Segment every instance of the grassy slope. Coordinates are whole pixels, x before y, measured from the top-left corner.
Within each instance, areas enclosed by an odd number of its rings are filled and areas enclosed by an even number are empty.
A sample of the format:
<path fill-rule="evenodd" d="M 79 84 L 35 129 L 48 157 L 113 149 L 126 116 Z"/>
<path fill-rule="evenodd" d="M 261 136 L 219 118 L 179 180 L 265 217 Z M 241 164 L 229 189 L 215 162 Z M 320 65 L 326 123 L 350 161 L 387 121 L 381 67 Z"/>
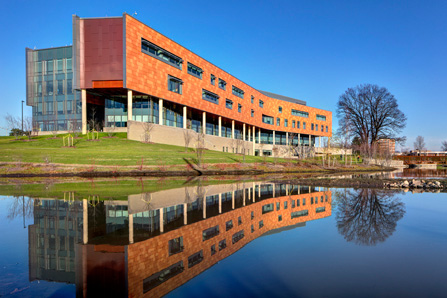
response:
<path fill-rule="evenodd" d="M 69 164 L 135 166 L 141 163 L 142 158 L 144 158 L 144 165 L 168 165 L 185 164 L 184 158 L 192 161 L 196 156 L 192 148 L 186 154 L 183 147 L 159 144 L 146 144 L 126 139 L 126 133 L 117 133 L 115 138 L 102 138 L 107 134 L 100 134 L 100 141 L 88 141 L 84 138 L 75 140 L 75 148 L 62 148 L 63 142 L 62 138 L 52 139 L 48 136 L 41 136 L 30 142 L 22 141 L 15 141 L 13 137 L 0 137 L 0 162 L 28 162 L 43 163 L 47 159 L 54 163 L 60 163 Z M 225 153 L 217 151 L 206 151 L 204 158 L 204 163 L 233 163 L 242 161 L 242 156 L 229 153 Z M 246 163 L 260 162 L 264 161 L 263 157 L 246 156 Z"/>

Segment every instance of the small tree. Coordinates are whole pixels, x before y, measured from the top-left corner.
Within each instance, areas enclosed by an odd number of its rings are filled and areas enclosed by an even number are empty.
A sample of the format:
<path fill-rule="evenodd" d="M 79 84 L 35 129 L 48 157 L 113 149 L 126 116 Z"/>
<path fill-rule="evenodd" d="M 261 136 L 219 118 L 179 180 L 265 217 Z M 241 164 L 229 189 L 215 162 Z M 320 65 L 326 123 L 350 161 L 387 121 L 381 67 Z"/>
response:
<path fill-rule="evenodd" d="M 23 121 L 23 130 L 25 134 L 28 138 L 30 141 L 33 134 L 33 124 L 32 117 L 25 117 Z"/>
<path fill-rule="evenodd" d="M 197 133 L 196 148 L 197 164 L 200 168 L 202 166 L 203 162 L 203 157 L 205 149 L 205 134 L 203 133 Z"/>
<path fill-rule="evenodd" d="M 150 142 L 151 132 L 153 130 L 154 126 L 154 124 L 149 122 L 142 122 L 141 125 L 142 125 L 143 133 L 141 137 L 143 143 L 149 143 Z"/>
<path fill-rule="evenodd" d="M 441 150 L 443 151 L 447 151 L 447 141 L 443 141 L 442 143 Z"/>
<path fill-rule="evenodd" d="M 194 136 L 194 132 L 192 130 L 188 129 L 184 129 L 183 132 L 184 142 L 185 150 L 185 154 L 188 150 L 188 148 Z"/>
<path fill-rule="evenodd" d="M 417 136 L 415 141 L 414 144 L 414 149 L 420 151 L 425 150 L 425 142 L 423 137 L 421 136 Z"/>
<path fill-rule="evenodd" d="M 12 135 L 17 139 L 24 132 L 17 127 L 20 127 L 20 120 L 16 117 L 15 117 L 8 113 L 5 117 L 5 121 L 7 125 L 8 130 L 10 130 L 10 135 Z"/>

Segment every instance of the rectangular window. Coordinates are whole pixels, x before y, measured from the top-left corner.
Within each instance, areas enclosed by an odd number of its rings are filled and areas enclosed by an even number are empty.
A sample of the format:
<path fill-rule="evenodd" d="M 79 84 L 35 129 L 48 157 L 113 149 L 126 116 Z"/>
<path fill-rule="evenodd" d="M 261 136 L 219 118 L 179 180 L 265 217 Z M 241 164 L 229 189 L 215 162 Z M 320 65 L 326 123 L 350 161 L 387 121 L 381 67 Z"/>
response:
<path fill-rule="evenodd" d="M 277 202 L 276 205 L 276 209 L 277 211 L 280 210 L 280 202 Z"/>
<path fill-rule="evenodd" d="M 307 118 L 309 117 L 309 113 L 307 112 L 297 110 L 293 109 L 292 110 L 292 115 L 295 116 L 303 117 Z"/>
<path fill-rule="evenodd" d="M 316 208 L 316 213 L 320 213 L 325 211 L 325 207 L 320 207 Z"/>
<path fill-rule="evenodd" d="M 67 66 L 66 69 L 67 67 L 67 72 L 70 72 L 72 69 L 72 60 L 73 59 L 70 58 L 66 59 Z"/>
<path fill-rule="evenodd" d="M 153 289 L 159 285 L 165 282 L 171 278 L 183 272 L 184 270 L 183 261 L 180 261 L 158 272 L 143 280 L 143 293 L 145 293 Z"/>
<path fill-rule="evenodd" d="M 262 115 L 262 122 L 268 124 L 273 125 L 274 119 L 273 117 L 265 115 Z"/>
<path fill-rule="evenodd" d="M 311 130 L 314 130 L 314 125 L 315 124 L 311 123 Z"/>
<path fill-rule="evenodd" d="M 315 130 L 318 131 L 318 124 L 315 124 Z"/>
<path fill-rule="evenodd" d="M 63 71 L 63 60 L 61 59 L 59 59 L 56 61 L 57 65 L 57 69 L 58 73 L 62 73 Z"/>
<path fill-rule="evenodd" d="M 303 198 L 303 206 L 307 205 L 306 204 L 306 198 Z"/>
<path fill-rule="evenodd" d="M 328 126 L 326 126 L 326 132 L 328 132 Z"/>
<path fill-rule="evenodd" d="M 295 208 L 295 200 L 292 200 L 291 203 L 291 208 Z"/>
<path fill-rule="evenodd" d="M 292 128 L 296 128 L 295 127 L 296 123 L 295 125 L 295 120 L 292 120 Z"/>
<path fill-rule="evenodd" d="M 263 227 L 264 225 L 263 220 L 259 221 L 259 229 Z"/>
<path fill-rule="evenodd" d="M 325 121 L 326 121 L 326 116 L 321 115 L 317 114 L 316 116 L 316 120 Z"/>
<path fill-rule="evenodd" d="M 203 250 L 200 251 L 188 257 L 188 268 L 190 268 L 200 263 L 203 259 Z"/>
<path fill-rule="evenodd" d="M 62 80 L 58 80 L 57 83 L 57 94 L 60 95 L 64 94 L 63 86 L 64 84 L 63 85 L 64 81 Z"/>
<path fill-rule="evenodd" d="M 300 121 L 297 121 L 297 127 L 299 130 L 300 126 Z"/>
<path fill-rule="evenodd" d="M 187 72 L 192 75 L 200 79 L 202 79 L 202 75 L 203 71 L 201 68 L 194 65 L 189 62 L 188 61 L 187 68 Z"/>
<path fill-rule="evenodd" d="M 324 132 L 324 127 L 325 126 L 321 125 L 321 132 Z"/>
<path fill-rule="evenodd" d="M 282 221 L 282 215 L 278 215 L 278 221 Z"/>
<path fill-rule="evenodd" d="M 213 85 L 215 85 L 215 82 L 216 78 L 212 73 L 210 76 L 210 83 Z"/>
<path fill-rule="evenodd" d="M 244 230 L 242 230 L 238 232 L 234 234 L 233 233 L 232 239 L 232 243 L 234 244 L 238 242 L 239 241 L 244 238 Z"/>
<path fill-rule="evenodd" d="M 232 86 L 232 91 L 233 95 L 235 95 L 243 99 L 244 97 L 244 91 L 242 89 L 235 87 L 237 86 Z"/>
<path fill-rule="evenodd" d="M 259 105 L 262 109 L 264 106 L 264 102 L 261 100 L 259 100 Z"/>
<path fill-rule="evenodd" d="M 46 95 L 48 95 L 52 96 L 53 94 L 53 81 L 47 81 L 46 84 L 46 91 L 47 91 Z"/>
<path fill-rule="evenodd" d="M 254 110 L 252 108 L 251 113 L 251 117 L 254 117 Z"/>
<path fill-rule="evenodd" d="M 255 230 L 254 229 L 254 225 L 251 225 L 251 232 L 252 234 Z"/>
<path fill-rule="evenodd" d="M 226 223 L 226 231 L 227 231 L 233 228 L 233 224 L 232 220 L 228 221 Z"/>
<path fill-rule="evenodd" d="M 168 75 L 168 90 L 179 94 L 182 94 L 182 88 L 183 82 L 181 79 Z"/>
<path fill-rule="evenodd" d="M 171 240 L 169 240 L 169 254 L 171 257 L 171 255 L 179 253 L 183 251 L 183 238 L 182 236 Z"/>
<path fill-rule="evenodd" d="M 274 206 L 272 202 L 271 204 L 263 205 L 262 208 L 262 214 L 268 213 L 274 210 Z"/>
<path fill-rule="evenodd" d="M 71 79 L 67 79 L 67 86 L 66 93 L 69 94 L 73 94 L 72 81 Z"/>
<path fill-rule="evenodd" d="M 253 221 L 254 217 L 254 211 L 251 211 L 251 218 Z"/>
<path fill-rule="evenodd" d="M 220 241 L 219 244 L 219 251 L 220 251 L 225 248 L 226 248 L 226 239 L 224 239 Z"/>
<path fill-rule="evenodd" d="M 203 235 L 203 241 L 209 240 L 210 239 L 218 235 L 219 235 L 219 225 L 203 230 L 202 237 Z"/>
<path fill-rule="evenodd" d="M 208 91 L 204 89 L 202 89 L 202 99 L 203 99 L 216 104 L 219 104 L 219 96 L 216 94 L 212 92 Z"/>
<path fill-rule="evenodd" d="M 233 101 L 229 99 L 226 99 L 226 108 L 231 109 L 233 108 Z"/>
<path fill-rule="evenodd" d="M 308 210 L 302 210 L 300 211 L 293 212 L 292 211 L 291 216 L 292 219 L 304 216 L 307 216 L 308 214 Z"/>
<path fill-rule="evenodd" d="M 276 123 L 277 126 L 280 126 L 280 118 L 277 118 Z"/>
<path fill-rule="evenodd" d="M 181 70 L 183 61 L 181 58 L 173 54 L 142 38 L 141 41 L 141 48 L 142 52 L 151 56 L 170 65 L 175 67 Z"/>
<path fill-rule="evenodd" d="M 286 201 L 284 201 L 284 209 L 287 209 L 288 207 L 288 202 Z"/>
<path fill-rule="evenodd" d="M 238 225 L 241 225 L 242 224 L 242 220 L 240 215 L 238 218 Z"/>
<path fill-rule="evenodd" d="M 238 104 L 238 112 L 241 113 L 242 111 L 242 105 L 240 104 Z"/>
<path fill-rule="evenodd" d="M 226 90 L 226 82 L 223 80 L 219 78 L 218 84 L 219 88 L 224 89 L 222 90 Z"/>
<path fill-rule="evenodd" d="M 300 205 L 300 199 L 297 199 L 296 203 L 298 208 Z"/>
<path fill-rule="evenodd" d="M 284 127 L 288 127 L 288 119 L 284 119 Z"/>
<path fill-rule="evenodd" d="M 251 96 L 251 104 L 255 103 L 254 102 L 254 96 Z"/>
<path fill-rule="evenodd" d="M 282 113 L 282 107 L 280 105 L 278 109 L 279 113 Z"/>
<path fill-rule="evenodd" d="M 303 122 L 303 129 L 306 129 L 306 122 Z"/>
<path fill-rule="evenodd" d="M 217 246 L 213 245 L 211 247 L 211 255 L 213 255 L 217 252 L 216 247 Z"/>

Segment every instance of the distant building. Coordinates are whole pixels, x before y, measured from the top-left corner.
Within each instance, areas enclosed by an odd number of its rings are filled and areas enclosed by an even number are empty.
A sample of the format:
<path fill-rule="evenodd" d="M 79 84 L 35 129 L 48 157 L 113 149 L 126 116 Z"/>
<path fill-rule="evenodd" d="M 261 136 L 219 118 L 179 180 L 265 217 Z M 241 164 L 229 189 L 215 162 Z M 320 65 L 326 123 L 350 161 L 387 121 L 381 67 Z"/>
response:
<path fill-rule="evenodd" d="M 393 139 L 379 139 L 377 142 L 378 146 L 378 150 L 380 154 L 387 154 L 394 155 L 395 151 L 395 140 Z"/>

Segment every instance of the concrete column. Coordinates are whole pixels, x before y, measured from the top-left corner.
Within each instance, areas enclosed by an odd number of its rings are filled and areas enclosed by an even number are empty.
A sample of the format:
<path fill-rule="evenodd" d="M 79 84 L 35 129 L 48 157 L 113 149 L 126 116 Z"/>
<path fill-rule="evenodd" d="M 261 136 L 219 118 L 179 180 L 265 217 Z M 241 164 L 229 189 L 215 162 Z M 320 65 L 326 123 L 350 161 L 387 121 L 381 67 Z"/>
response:
<path fill-rule="evenodd" d="M 246 136 L 246 125 L 244 122 L 243 127 L 243 134 L 242 138 L 245 142 Z"/>
<path fill-rule="evenodd" d="M 82 134 L 86 134 L 87 132 L 87 106 L 86 91 L 87 90 L 83 89 L 81 91 L 81 95 L 82 113 Z"/>
<path fill-rule="evenodd" d="M 232 120 L 232 127 L 231 136 L 233 140 L 235 137 L 235 122 L 236 121 Z"/>
<path fill-rule="evenodd" d="M 129 222 L 129 243 L 132 244 L 134 243 L 134 238 L 133 221 L 133 214 L 129 214 L 128 216 Z"/>
<path fill-rule="evenodd" d="M 87 199 L 83 199 L 83 244 L 87 244 L 88 242 L 88 204 Z"/>
<path fill-rule="evenodd" d="M 185 203 L 183 204 L 184 220 L 184 225 L 187 225 L 187 204 Z"/>
<path fill-rule="evenodd" d="M 183 108 L 183 128 L 186 129 L 187 129 L 187 108 L 185 105 Z"/>
<path fill-rule="evenodd" d="M 160 208 L 159 211 L 159 219 L 160 233 L 163 233 L 164 231 L 164 217 L 163 208 Z"/>
<path fill-rule="evenodd" d="M 133 98 L 132 99 L 133 94 L 132 90 L 128 90 L 127 93 L 127 115 L 128 121 L 131 121 L 132 119 L 132 114 Z"/>
<path fill-rule="evenodd" d="M 275 132 L 273 129 L 273 145 L 275 145 Z"/>
<path fill-rule="evenodd" d="M 300 187 L 298 184 L 297 190 L 297 194 L 300 195 Z"/>
<path fill-rule="evenodd" d="M 259 128 L 258 131 L 258 143 L 261 144 L 261 128 Z"/>
<path fill-rule="evenodd" d="M 221 137 L 222 137 L 222 130 L 221 132 L 222 124 L 222 118 L 220 115 L 218 118 L 218 136 Z"/>
<path fill-rule="evenodd" d="M 163 125 L 163 99 L 159 99 L 159 123 L 157 124 L 162 125 Z"/>
<path fill-rule="evenodd" d="M 252 154 L 254 157 L 255 153 L 255 128 L 253 125 L 253 130 L 252 134 L 253 138 L 253 142 L 252 145 L 253 143 Z"/>
<path fill-rule="evenodd" d="M 246 204 L 245 199 L 246 201 L 246 189 L 244 185 L 243 192 L 243 206 L 247 205 Z"/>
<path fill-rule="evenodd" d="M 206 112 L 203 112 L 202 115 L 202 128 L 203 134 L 206 134 Z"/>
<path fill-rule="evenodd" d="M 250 127 L 249 129 L 248 127 L 248 141 L 250 141 L 251 131 Z"/>
<path fill-rule="evenodd" d="M 235 191 L 233 191 L 232 194 L 232 209 L 235 209 Z"/>
<path fill-rule="evenodd" d="M 276 186 L 277 185 L 273 184 L 273 199 L 275 196 Z"/>
<path fill-rule="evenodd" d="M 321 137 L 322 139 L 321 135 L 319 138 L 319 146 L 317 146 L 321 148 Z"/>
<path fill-rule="evenodd" d="M 219 214 L 222 213 L 222 195 L 223 194 L 219 193 Z"/>
<path fill-rule="evenodd" d="M 258 190 L 258 196 L 260 199 L 261 195 L 261 185 L 259 185 Z"/>
<path fill-rule="evenodd" d="M 287 133 L 286 131 L 286 145 L 290 145 L 289 144 L 288 131 Z"/>
<path fill-rule="evenodd" d="M 253 197 L 253 202 L 255 202 L 256 193 L 255 184 L 253 181 L 253 191 L 252 195 Z"/>
<path fill-rule="evenodd" d="M 298 132 L 298 145 L 300 145 L 300 134 Z"/>
<path fill-rule="evenodd" d="M 204 196 L 202 201 L 203 201 L 202 207 L 203 209 L 203 218 L 206 219 L 206 197 Z"/>
<path fill-rule="evenodd" d="M 289 194 L 289 185 L 288 184 L 284 185 L 286 186 L 286 196 L 290 195 Z"/>

